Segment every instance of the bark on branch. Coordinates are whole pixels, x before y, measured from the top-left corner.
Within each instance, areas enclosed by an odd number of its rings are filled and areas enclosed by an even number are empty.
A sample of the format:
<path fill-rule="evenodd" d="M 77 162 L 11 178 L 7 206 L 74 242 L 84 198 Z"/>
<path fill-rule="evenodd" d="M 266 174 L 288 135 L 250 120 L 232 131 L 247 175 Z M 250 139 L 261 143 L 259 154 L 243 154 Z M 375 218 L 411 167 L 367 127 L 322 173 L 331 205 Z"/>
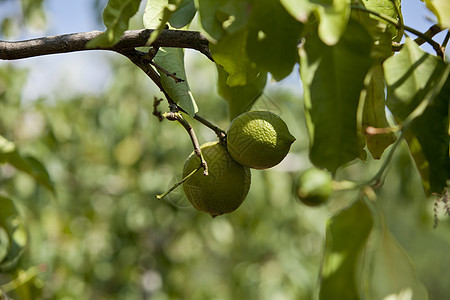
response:
<path fill-rule="evenodd" d="M 108 50 L 118 52 L 128 49 L 146 46 L 150 46 L 147 42 L 153 30 L 149 29 L 144 29 L 140 30 L 133 30 L 125 31 L 118 43 L 112 47 L 106 48 L 87 48 L 86 43 L 101 34 L 101 31 L 95 31 L 69 34 L 54 36 L 44 37 L 21 41 L 0 41 L 0 59 L 5 60 L 14 60 L 52 54 L 64 53 L 89 50 Z M 208 40 L 198 32 L 194 31 L 164 30 L 159 36 L 151 45 L 155 47 L 166 47 L 187 48 L 194 49 L 199 51 L 211 59 L 208 44 Z"/>

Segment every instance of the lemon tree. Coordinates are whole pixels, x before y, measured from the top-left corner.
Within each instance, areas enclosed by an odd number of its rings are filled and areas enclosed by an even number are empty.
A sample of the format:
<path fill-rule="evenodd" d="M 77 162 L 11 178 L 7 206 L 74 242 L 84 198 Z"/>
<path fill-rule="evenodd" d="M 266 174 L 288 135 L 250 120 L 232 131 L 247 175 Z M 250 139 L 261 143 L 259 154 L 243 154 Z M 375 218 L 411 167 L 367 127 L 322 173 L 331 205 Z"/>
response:
<path fill-rule="evenodd" d="M 415 29 L 416 24 L 407 24 L 402 7 L 413 1 L 389 0 L 328 1 L 304 0 L 110 0 L 101 7 L 105 32 L 92 31 L 13 42 L 20 29 L 33 24 L 43 30 L 45 2 L 23 0 L 16 10 L 1 2 L 0 60 L 11 60 L 88 50 L 108 50 L 124 57 L 136 67 L 133 71 L 114 68 L 122 76 L 112 84 L 110 96 L 98 98 L 104 107 L 95 111 L 98 101 L 82 97 L 64 103 L 63 116 L 52 116 L 53 106 L 42 99 L 21 107 L 22 87 L 28 75 L 15 69 L 18 65 L 1 63 L 0 78 L 0 208 L 8 212 L 13 200 L 31 223 L 30 254 L 34 259 L 27 260 L 25 231 L 12 214 L 4 213 L 0 235 L 0 263 L 7 262 L 9 274 L 0 274 L 0 299 L 5 293 L 19 299 L 98 297 L 125 299 L 181 297 L 187 292 L 191 298 L 217 298 L 217 291 L 195 292 L 200 280 L 218 289 L 231 282 L 223 298 L 251 298 L 266 294 L 268 298 L 333 299 L 442 298 L 449 294 L 448 287 L 437 289 L 431 279 L 425 289 L 419 277 L 427 281 L 428 273 L 416 277 L 415 268 L 393 233 L 404 243 L 409 237 L 410 218 L 395 217 L 386 222 L 390 197 L 378 190 L 386 184 L 404 198 L 413 198 L 420 212 L 417 222 L 438 223 L 439 208 L 450 215 L 448 187 L 450 180 L 449 132 L 450 66 L 445 50 L 450 39 L 447 0 L 416 1 L 428 9 L 429 28 Z M 292 166 L 260 173 L 256 210 L 206 221 L 175 242 L 161 236 L 177 236 L 172 229 L 177 220 L 198 220 L 168 201 L 146 200 L 161 191 L 169 180 L 166 167 L 181 156 L 174 149 L 185 147 L 181 136 L 164 139 L 164 132 L 146 136 L 150 116 L 177 122 L 185 128 L 195 150 L 186 162 L 181 183 L 191 205 L 214 216 L 233 212 L 250 194 L 250 168 L 267 169 L 278 164 L 292 148 L 295 153 Z M 209 250 L 228 257 L 246 246 L 261 259 L 230 264 L 227 280 L 212 285 L 208 277 L 218 273 L 215 269 L 186 289 L 158 294 L 164 287 L 182 286 L 189 276 L 179 272 L 157 273 L 183 262 L 201 261 Z M 321 227 L 317 224 L 301 227 L 302 245 L 297 247 L 295 238 L 283 236 L 288 249 L 311 252 L 291 262 L 283 255 L 258 247 L 281 232 L 270 232 L 272 227 L 284 232 L 298 220 L 311 218 L 307 206 L 294 206 L 296 196 L 312 206 L 330 200 L 330 205 L 322 207 L 328 217 L 324 233 L 305 235 L 303 231 Z M 292 133 L 306 124 L 307 133 L 294 139 L 282 120 L 271 112 L 250 111 L 273 81 L 285 80 L 293 72 L 300 76 L 302 93 L 293 101 L 282 101 Z M 213 96 L 191 91 L 184 48 L 198 51 L 217 72 L 217 90 Z M 324 257 L 311 274 L 319 273 L 319 284 L 299 282 L 295 288 L 283 288 L 296 278 L 305 278 L 304 265 L 311 261 L 312 249 Z M 45 260 L 57 276 L 35 278 L 40 269 L 24 265 L 38 262 L 41 254 L 55 255 Z M 200 146 L 193 122 L 205 129 L 214 131 L 217 141 Z M 133 283 L 109 293 L 121 278 L 114 271 L 124 266 L 140 266 L 124 272 Z M 274 210 L 290 203 L 289 218 L 250 230 L 252 224 L 287 215 Z M 135 239 L 153 252 L 136 260 Z M 135 91 L 143 77 L 152 81 L 157 89 Z M 198 76 L 196 67 L 193 79 L 208 87 L 211 74 Z M 408 182 L 419 182 L 420 192 L 408 196 Z M 252 293 L 232 292 L 241 286 L 262 288 Z M 442 239 L 432 251 L 448 248 L 448 238 Z M 58 243 L 59 247 L 41 248 L 35 241 Z M 72 267 L 73 272 L 58 269 L 59 260 Z M 237 244 L 232 240 L 242 232 L 233 225 L 247 230 Z M 220 108 L 214 103 L 217 93 L 225 100 Z M 77 292 L 60 293 L 59 286 L 65 285 Z M 325 241 L 323 250 L 313 241 L 322 236 Z M 402 170 L 389 177 L 391 164 Z M 23 147 L 35 139 L 41 143 L 36 147 Z M 252 235 L 265 235 L 249 246 Z M 227 132 L 216 125 L 231 123 Z M 76 251 L 83 251 L 87 258 L 81 260 Z M 219 119 L 228 108 L 228 120 Z M 276 292 L 265 291 L 278 283 Z M 315 169 L 297 174 L 312 165 Z M 197 101 L 202 96 L 212 101 Z M 73 141 L 84 140 L 80 147 Z M 40 162 L 46 156 L 48 166 Z M 59 198 L 51 206 L 51 197 Z M 276 280 L 264 280 L 275 274 Z M 293 296 L 282 294 L 292 290 Z"/>
<path fill-rule="evenodd" d="M 228 153 L 224 145 L 219 142 L 210 142 L 203 144 L 200 148 L 205 160 L 208 165 L 208 175 L 203 174 L 200 169 L 187 179 L 183 184 L 183 188 L 188 199 L 194 207 L 198 210 L 209 213 L 213 217 L 234 211 L 240 206 L 247 196 L 250 187 L 251 179 L 250 170 L 234 161 Z M 198 168 L 200 164 L 200 158 L 193 152 L 186 161 L 183 170 L 183 177 L 185 177 Z"/>
<path fill-rule="evenodd" d="M 265 169 L 270 168 L 280 163 L 288 153 L 291 146 L 295 139 L 290 133 L 286 124 L 280 117 L 273 113 L 268 111 L 252 111 L 241 114 L 232 121 L 227 132 L 227 147 L 232 157 L 241 164 L 254 169 Z"/>

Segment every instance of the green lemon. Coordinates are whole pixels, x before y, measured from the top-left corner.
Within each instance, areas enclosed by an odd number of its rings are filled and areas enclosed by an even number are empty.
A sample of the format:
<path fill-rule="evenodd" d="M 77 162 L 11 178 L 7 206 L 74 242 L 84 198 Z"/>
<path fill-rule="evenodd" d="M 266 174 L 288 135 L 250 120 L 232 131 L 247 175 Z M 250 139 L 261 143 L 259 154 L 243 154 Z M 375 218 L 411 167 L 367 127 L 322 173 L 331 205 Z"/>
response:
<path fill-rule="evenodd" d="M 236 161 L 245 166 L 256 169 L 265 169 L 270 168 L 278 164 L 282 161 L 289 151 L 291 146 L 295 139 L 290 133 L 286 124 L 280 117 L 273 113 L 268 111 L 251 111 L 242 114 L 234 119 L 230 125 L 227 134 L 227 147 L 230 154 Z"/>
<path fill-rule="evenodd" d="M 213 217 L 234 211 L 240 206 L 246 197 L 250 187 L 251 177 L 250 170 L 233 160 L 228 153 L 225 146 L 218 142 L 210 142 L 203 144 L 200 148 L 203 156 L 208 166 L 208 175 L 204 175 L 201 169 L 186 180 L 183 184 L 183 188 L 186 195 L 191 204 L 198 210 L 209 213 Z M 200 163 L 199 157 L 193 151 L 184 164 L 183 177 L 185 177 L 198 167 Z"/>
<path fill-rule="evenodd" d="M 299 178 L 298 183 L 297 195 L 301 202 L 309 206 L 318 206 L 326 202 L 331 194 L 333 190 L 332 185 L 332 177 L 330 173 L 326 171 L 320 169 L 314 168 L 306 170 Z"/>

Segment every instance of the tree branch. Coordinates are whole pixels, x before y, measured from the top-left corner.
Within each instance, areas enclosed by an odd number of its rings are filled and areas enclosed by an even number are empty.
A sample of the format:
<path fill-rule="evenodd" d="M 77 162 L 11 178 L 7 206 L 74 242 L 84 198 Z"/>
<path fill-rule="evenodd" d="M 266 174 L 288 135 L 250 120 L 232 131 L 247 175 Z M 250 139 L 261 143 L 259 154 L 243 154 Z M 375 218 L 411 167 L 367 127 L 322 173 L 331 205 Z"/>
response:
<path fill-rule="evenodd" d="M 149 29 L 144 29 L 140 30 L 133 30 L 125 31 L 118 43 L 112 47 L 87 48 L 86 44 L 93 39 L 102 33 L 101 31 L 95 31 L 69 34 L 54 36 L 44 37 L 21 41 L 0 41 L 0 59 L 5 60 L 14 60 L 45 55 L 90 50 L 111 50 L 119 53 L 126 49 L 130 49 L 138 47 L 150 46 L 147 42 L 153 30 Z M 159 37 L 150 45 L 154 47 L 165 47 L 188 48 L 197 50 L 212 60 L 209 50 L 208 40 L 198 32 L 194 31 L 170 30 L 163 30 Z"/>
<path fill-rule="evenodd" d="M 436 24 L 434 24 L 424 33 L 423 34 L 431 39 L 432 38 L 437 34 L 443 31 L 445 29 Z M 419 45 L 419 46 L 425 43 L 426 41 L 423 37 L 419 36 L 413 40 Z M 403 45 L 404 44 L 394 43 L 393 44 L 393 50 L 396 51 L 400 51 Z M 445 44 L 442 44 L 441 47 L 444 48 L 445 48 Z"/>

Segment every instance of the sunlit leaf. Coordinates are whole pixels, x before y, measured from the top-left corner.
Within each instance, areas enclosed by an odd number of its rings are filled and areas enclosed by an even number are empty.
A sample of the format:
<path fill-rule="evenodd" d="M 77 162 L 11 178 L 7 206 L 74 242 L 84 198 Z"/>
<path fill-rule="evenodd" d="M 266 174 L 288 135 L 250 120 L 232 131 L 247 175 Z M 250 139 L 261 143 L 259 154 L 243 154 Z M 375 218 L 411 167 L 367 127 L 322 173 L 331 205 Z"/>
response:
<path fill-rule="evenodd" d="M 176 11 L 179 4 L 180 4 L 181 0 L 177 0 L 175 3 L 170 3 L 173 1 L 165 0 L 152 0 L 148 1 L 144 12 L 143 19 L 144 27 L 148 29 L 154 29 L 149 38 L 148 43 L 152 43 L 166 27 L 166 26 L 174 12 Z"/>
<path fill-rule="evenodd" d="M 375 248 L 371 264 L 373 268 L 370 275 L 371 280 L 369 284 L 369 293 L 372 299 L 397 299 L 424 300 L 428 299 L 428 294 L 425 287 L 419 279 L 412 262 L 407 254 L 388 230 L 383 230 L 379 242 Z"/>
<path fill-rule="evenodd" d="M 262 69 L 271 73 L 275 79 L 280 80 L 289 75 L 292 71 L 294 64 L 298 62 L 298 55 L 297 46 L 299 42 L 302 25 L 292 17 L 288 13 L 282 5 L 276 0 L 262 0 L 254 2 L 252 10 L 248 25 L 248 34 L 247 49 L 250 60 L 256 63 Z"/>
<path fill-rule="evenodd" d="M 328 45 L 332 45 L 336 44 L 344 33 L 346 29 L 350 14 L 350 6 L 347 0 L 341 0 L 327 1 L 323 0 L 321 1 L 317 1 L 317 5 L 316 9 L 318 12 L 320 21 L 318 29 L 319 36 L 324 43 Z"/>
<path fill-rule="evenodd" d="M 447 0 L 425 0 L 427 6 L 430 11 L 432 11 L 438 19 L 439 22 L 443 27 L 450 28 L 450 2 Z"/>
<path fill-rule="evenodd" d="M 355 21 L 350 21 L 346 31 L 339 42 L 333 46 L 326 46 L 315 33 L 311 33 L 306 40 L 305 47 L 300 50 L 301 59 L 300 74 L 303 82 L 306 119 L 310 137 L 310 160 L 318 167 L 326 168 L 334 173 L 338 167 L 360 156 L 363 150 L 363 143 L 357 132 L 356 116 L 360 93 L 364 85 L 364 78 L 372 63 L 372 59 L 370 54 L 372 42 L 366 30 Z"/>
<path fill-rule="evenodd" d="M 103 21 L 106 27 L 107 27 L 106 31 L 92 40 L 87 44 L 87 47 L 108 47 L 112 46 L 118 42 L 124 31 L 128 29 L 128 24 L 131 17 L 135 15 L 139 8 L 141 0 L 109 0 L 107 5 L 103 12 Z"/>
<path fill-rule="evenodd" d="M 390 126 L 386 117 L 385 94 L 385 87 L 381 64 L 376 64 L 371 70 L 366 79 L 364 92 L 360 94 L 364 103 L 362 119 L 362 131 L 365 137 L 368 149 L 375 159 L 379 159 L 386 148 L 396 140 L 395 136 L 392 132 L 380 134 L 367 134 L 366 130 L 368 126 L 376 128 L 387 128 Z"/>
<path fill-rule="evenodd" d="M 359 294 L 360 283 L 358 282 L 359 276 L 358 271 L 358 267 L 362 250 L 366 243 L 373 226 L 373 219 L 370 211 L 363 201 L 358 200 L 349 207 L 341 211 L 335 215 L 328 221 L 326 231 L 326 239 L 324 257 L 320 275 L 320 286 L 319 299 L 324 300 L 335 299 L 338 294 L 338 299 L 360 299 Z"/>
<path fill-rule="evenodd" d="M 216 63 L 224 68 L 229 75 L 226 84 L 232 87 L 246 85 L 255 80 L 255 78 L 259 75 L 260 71 L 249 59 L 246 51 L 247 39 L 247 30 L 242 30 L 230 35 L 226 35 L 218 44 L 210 44 L 210 49 L 213 57 Z"/>
<path fill-rule="evenodd" d="M 161 82 L 164 88 L 171 98 L 190 115 L 193 116 L 198 110 L 197 106 L 189 87 L 186 76 L 184 65 L 184 50 L 180 48 L 160 48 L 154 60 L 158 65 L 173 75 L 174 76 L 169 76 L 163 72 L 159 71 L 161 78 Z"/>
<path fill-rule="evenodd" d="M 389 26 L 378 19 L 371 18 L 372 15 L 366 12 L 359 10 L 352 10 L 352 17 L 360 23 L 370 34 L 373 40 L 372 51 L 372 57 L 378 60 L 382 61 L 389 57 L 393 55 L 392 46 L 392 34 L 389 30 Z"/>
<path fill-rule="evenodd" d="M 307 21 L 310 13 L 314 7 L 313 3 L 307 0 L 280 0 L 281 3 L 292 16 L 299 21 L 303 23 Z"/>
<path fill-rule="evenodd" d="M 399 17 L 400 9 L 396 9 L 400 7 L 400 0 L 362 0 L 362 2 L 367 9 L 392 18 L 396 21 Z M 395 38 L 395 36 L 399 37 L 394 40 L 399 42 L 402 37 L 403 33 L 401 32 L 397 33 L 397 29 L 394 25 L 383 20 L 373 15 L 370 15 L 371 17 L 386 23 L 390 31 Z"/>
<path fill-rule="evenodd" d="M 181 28 L 189 24 L 194 17 L 196 13 L 196 9 L 195 7 L 194 0 L 182 0 L 179 5 L 178 5 L 176 10 L 172 15 L 169 20 L 170 25 L 175 28 Z"/>
<path fill-rule="evenodd" d="M 217 66 L 218 76 L 218 93 L 226 100 L 228 104 L 230 120 L 234 119 L 236 117 L 242 113 L 249 110 L 262 93 L 267 81 L 267 73 L 260 73 L 254 81 L 248 84 L 243 86 L 239 86 L 231 87 L 226 84 L 227 79 L 228 75 L 220 66 Z"/>

